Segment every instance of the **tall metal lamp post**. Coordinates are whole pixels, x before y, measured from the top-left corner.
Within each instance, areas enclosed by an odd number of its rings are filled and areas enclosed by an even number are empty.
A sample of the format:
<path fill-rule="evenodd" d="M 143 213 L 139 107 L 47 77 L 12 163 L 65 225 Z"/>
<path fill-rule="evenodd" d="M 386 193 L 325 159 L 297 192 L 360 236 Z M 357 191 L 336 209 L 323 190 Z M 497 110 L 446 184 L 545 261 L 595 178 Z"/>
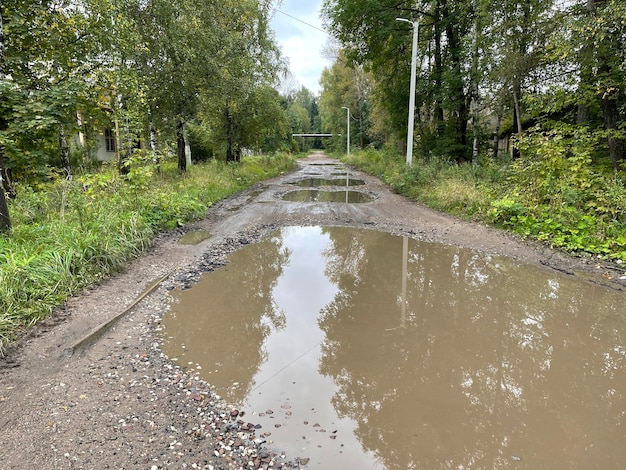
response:
<path fill-rule="evenodd" d="M 397 21 L 407 22 L 412 25 L 413 31 L 412 57 L 411 66 L 410 93 L 409 103 L 408 124 L 407 146 L 406 163 L 408 165 L 412 165 L 413 147 L 414 119 L 415 109 L 416 68 L 417 66 L 417 50 L 419 35 L 419 21 L 413 21 L 403 18 L 396 18 Z"/>
<path fill-rule="evenodd" d="M 347 155 L 350 155 L 350 110 L 348 107 L 342 106 L 342 109 L 346 109 L 347 113 Z"/>

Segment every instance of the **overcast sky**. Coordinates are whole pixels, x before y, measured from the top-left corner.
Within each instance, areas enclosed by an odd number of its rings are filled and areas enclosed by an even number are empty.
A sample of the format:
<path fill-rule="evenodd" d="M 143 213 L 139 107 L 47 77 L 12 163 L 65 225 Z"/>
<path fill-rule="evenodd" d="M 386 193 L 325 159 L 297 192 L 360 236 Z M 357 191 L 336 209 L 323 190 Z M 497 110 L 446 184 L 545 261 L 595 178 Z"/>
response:
<path fill-rule="evenodd" d="M 323 68 L 331 65 L 329 61 L 322 57 L 322 50 L 327 41 L 328 36 L 324 32 L 302 23 L 300 20 L 323 30 L 320 15 L 320 11 L 322 4 L 322 0 L 283 0 L 274 15 L 271 24 L 276 36 L 276 40 L 282 51 L 284 57 L 288 59 L 291 72 L 300 85 L 303 85 L 315 94 L 319 94 L 320 90 L 319 81 Z"/>

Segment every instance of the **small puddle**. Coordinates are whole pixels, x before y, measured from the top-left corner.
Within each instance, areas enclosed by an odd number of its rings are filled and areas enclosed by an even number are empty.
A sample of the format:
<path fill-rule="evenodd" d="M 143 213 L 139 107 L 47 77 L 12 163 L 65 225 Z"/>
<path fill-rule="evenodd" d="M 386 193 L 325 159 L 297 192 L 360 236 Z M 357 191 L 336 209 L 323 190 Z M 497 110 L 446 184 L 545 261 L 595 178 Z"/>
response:
<path fill-rule="evenodd" d="M 212 235 L 207 231 L 194 231 L 188 233 L 184 235 L 178 240 L 178 244 L 185 245 L 196 245 L 200 243 L 205 240 L 209 239 Z"/>
<path fill-rule="evenodd" d="M 294 457 L 310 459 L 310 468 L 408 469 L 471 468 L 623 468 L 626 457 L 626 322 L 623 293 L 605 289 L 554 272 L 454 247 L 416 241 L 379 232 L 338 227 L 291 227 L 279 231 L 232 254 L 228 265 L 204 276 L 198 284 L 186 291 L 172 291 L 171 311 L 163 318 L 165 352 L 221 389 L 221 394 L 246 411 L 248 420 L 262 425 L 256 434 Z"/>
<path fill-rule="evenodd" d="M 251 192 L 248 196 L 248 200 L 251 200 L 255 198 L 260 195 L 267 190 L 267 187 L 263 187 L 263 189 L 256 190 Z"/>
<path fill-rule="evenodd" d="M 332 202 L 355 203 L 365 203 L 370 202 L 374 199 L 367 194 L 356 191 L 327 191 L 311 189 L 312 190 L 299 190 L 289 192 L 282 196 L 282 200 L 293 202 Z"/>
<path fill-rule="evenodd" d="M 354 179 L 340 179 L 336 178 L 332 179 L 320 178 L 307 178 L 296 181 L 290 184 L 296 185 L 302 187 L 309 187 L 332 186 L 354 186 L 363 185 L 366 183 L 362 180 Z"/>

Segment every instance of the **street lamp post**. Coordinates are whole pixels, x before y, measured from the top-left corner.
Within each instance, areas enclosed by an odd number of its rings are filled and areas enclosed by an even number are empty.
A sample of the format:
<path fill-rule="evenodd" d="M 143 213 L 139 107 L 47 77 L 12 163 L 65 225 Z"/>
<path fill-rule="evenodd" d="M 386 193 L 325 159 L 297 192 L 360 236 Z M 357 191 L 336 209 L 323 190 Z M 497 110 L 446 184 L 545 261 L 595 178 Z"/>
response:
<path fill-rule="evenodd" d="M 342 106 L 342 109 L 346 109 L 347 113 L 347 155 L 350 155 L 350 110 L 348 107 Z"/>
<path fill-rule="evenodd" d="M 410 95 L 409 102 L 408 125 L 407 145 L 406 164 L 412 165 L 413 147 L 414 120 L 415 108 L 416 69 L 417 65 L 417 50 L 419 35 L 419 21 L 413 21 L 403 18 L 396 18 L 397 21 L 407 22 L 412 25 L 413 31 L 412 57 L 411 64 Z"/>

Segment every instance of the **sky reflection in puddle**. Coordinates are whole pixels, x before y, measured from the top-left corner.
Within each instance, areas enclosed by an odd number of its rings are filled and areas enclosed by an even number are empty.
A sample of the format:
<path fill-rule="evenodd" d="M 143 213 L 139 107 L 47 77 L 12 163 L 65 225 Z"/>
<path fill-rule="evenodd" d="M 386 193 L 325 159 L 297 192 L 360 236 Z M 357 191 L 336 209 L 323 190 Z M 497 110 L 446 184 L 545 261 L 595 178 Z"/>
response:
<path fill-rule="evenodd" d="M 301 187 L 309 187 L 332 186 L 357 186 L 366 184 L 363 180 L 357 179 L 351 179 L 348 177 L 342 179 L 336 178 L 306 178 L 295 181 L 290 184 L 292 184 Z"/>
<path fill-rule="evenodd" d="M 337 227 L 293 227 L 280 230 L 263 241 L 232 254 L 230 264 L 204 276 L 191 290 L 173 292 L 172 310 L 163 320 L 168 355 L 200 366 L 201 375 L 249 413 L 247 419 L 263 426 L 259 431 L 292 456 L 310 457 L 310 468 L 564 468 L 620 468 L 626 460 L 626 324 L 622 294 L 541 269 L 448 246 L 426 243 L 378 232 Z"/>

